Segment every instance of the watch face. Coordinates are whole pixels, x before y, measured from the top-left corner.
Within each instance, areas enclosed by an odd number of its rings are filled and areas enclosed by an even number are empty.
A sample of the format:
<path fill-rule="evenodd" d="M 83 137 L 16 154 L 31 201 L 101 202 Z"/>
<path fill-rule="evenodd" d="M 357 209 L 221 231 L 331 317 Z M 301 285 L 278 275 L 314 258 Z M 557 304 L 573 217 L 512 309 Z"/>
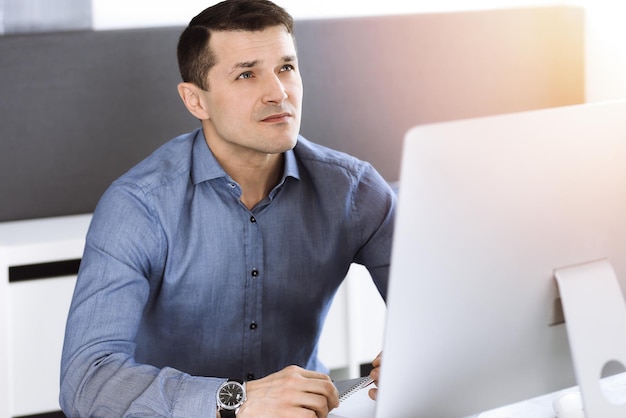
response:
<path fill-rule="evenodd" d="M 240 383 L 231 381 L 229 381 L 222 385 L 218 393 L 218 401 L 221 406 L 226 409 L 235 409 L 241 406 L 241 405 L 245 400 L 245 395 L 243 387 Z"/>

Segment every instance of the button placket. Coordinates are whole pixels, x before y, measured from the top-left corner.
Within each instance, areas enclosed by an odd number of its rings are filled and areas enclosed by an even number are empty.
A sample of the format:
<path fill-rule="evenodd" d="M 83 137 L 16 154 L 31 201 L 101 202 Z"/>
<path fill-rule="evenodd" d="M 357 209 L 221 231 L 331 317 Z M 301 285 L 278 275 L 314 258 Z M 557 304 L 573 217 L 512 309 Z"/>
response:
<path fill-rule="evenodd" d="M 244 338 L 245 349 L 244 350 L 244 366 L 252 376 L 249 380 L 253 378 L 253 372 L 262 367 L 262 360 L 260 355 L 261 349 L 261 330 L 260 325 L 262 321 L 262 300 L 263 284 L 261 279 L 263 270 L 263 243 L 262 234 L 259 221 L 252 212 L 248 212 L 246 218 L 244 218 L 246 234 L 246 261 L 248 272 L 248 279 L 246 282 L 246 303 L 244 316 L 246 321 L 246 330 Z"/>

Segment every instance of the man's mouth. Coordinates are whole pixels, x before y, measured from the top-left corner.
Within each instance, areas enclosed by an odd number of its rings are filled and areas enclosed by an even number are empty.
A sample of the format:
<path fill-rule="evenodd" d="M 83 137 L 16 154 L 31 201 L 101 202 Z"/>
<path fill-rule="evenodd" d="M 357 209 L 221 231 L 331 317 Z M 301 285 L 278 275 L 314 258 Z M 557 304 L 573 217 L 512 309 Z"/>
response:
<path fill-rule="evenodd" d="M 263 119 L 262 118 L 262 122 L 267 122 L 271 123 L 276 122 L 283 122 L 290 118 L 291 118 L 291 114 L 286 112 L 282 113 L 280 113 L 271 115 Z"/>

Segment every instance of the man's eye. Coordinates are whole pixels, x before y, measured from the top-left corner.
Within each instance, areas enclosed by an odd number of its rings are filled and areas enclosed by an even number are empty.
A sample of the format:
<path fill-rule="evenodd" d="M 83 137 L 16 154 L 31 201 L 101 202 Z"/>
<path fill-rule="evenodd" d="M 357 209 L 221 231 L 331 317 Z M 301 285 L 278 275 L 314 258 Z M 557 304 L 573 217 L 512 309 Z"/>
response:
<path fill-rule="evenodd" d="M 252 77 L 252 73 L 250 72 L 244 72 L 238 76 L 238 79 L 248 79 Z"/>
<path fill-rule="evenodd" d="M 282 67 L 281 68 L 281 72 L 286 71 L 292 71 L 296 68 L 291 64 L 287 64 Z"/>

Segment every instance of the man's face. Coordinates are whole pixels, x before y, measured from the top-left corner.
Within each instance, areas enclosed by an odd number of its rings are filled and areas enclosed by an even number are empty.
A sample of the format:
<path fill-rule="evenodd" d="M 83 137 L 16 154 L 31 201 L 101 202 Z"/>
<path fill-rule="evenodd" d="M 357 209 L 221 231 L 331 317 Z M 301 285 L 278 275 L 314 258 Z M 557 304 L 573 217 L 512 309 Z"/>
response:
<path fill-rule="evenodd" d="M 300 127 L 302 95 L 302 82 L 298 67 L 294 40 L 283 26 L 275 26 L 257 32 L 237 31 L 212 32 L 210 45 L 216 57 L 216 64 L 208 73 L 208 91 L 201 93 L 210 118 L 202 122 L 209 146 L 225 147 L 233 151 L 243 151 L 270 154 L 281 153 L 294 147 Z"/>

